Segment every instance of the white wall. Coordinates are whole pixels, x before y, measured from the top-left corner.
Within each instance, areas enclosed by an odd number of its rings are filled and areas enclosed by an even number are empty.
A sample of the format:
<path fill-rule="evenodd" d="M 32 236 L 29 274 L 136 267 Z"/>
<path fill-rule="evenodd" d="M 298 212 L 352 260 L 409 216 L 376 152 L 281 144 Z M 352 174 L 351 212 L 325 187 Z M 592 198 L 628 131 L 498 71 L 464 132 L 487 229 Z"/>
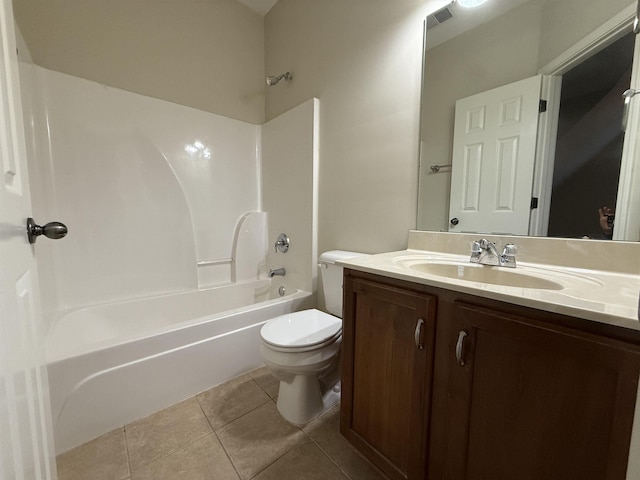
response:
<path fill-rule="evenodd" d="M 222 260 L 206 277 L 208 284 L 230 282 L 234 233 L 239 219 L 245 212 L 258 210 L 258 161 L 256 153 L 259 126 L 109 87 L 85 80 L 33 66 L 31 70 L 37 89 L 42 89 L 41 115 L 33 115 L 39 154 L 32 156 L 33 171 L 41 172 L 34 180 L 47 193 L 38 198 L 43 222 L 54 218 L 67 224 L 70 234 L 63 240 L 43 245 L 52 250 L 52 261 L 43 258 L 41 270 L 56 291 L 55 303 L 60 309 L 199 287 L 196 261 Z M 202 148 L 188 152 L 198 141 Z"/>
<path fill-rule="evenodd" d="M 317 178 L 319 160 L 318 143 L 318 131 L 319 103 L 317 99 L 311 99 L 266 123 L 262 130 L 262 185 L 263 207 L 269 215 L 269 233 L 268 238 L 270 245 L 267 261 L 269 268 L 286 268 L 286 277 L 275 277 L 276 283 L 281 284 L 290 289 L 297 287 L 314 293 L 317 274 L 317 195 L 318 191 Z M 291 246 L 287 253 L 275 253 L 274 244 L 280 232 L 289 235 Z"/>
<path fill-rule="evenodd" d="M 432 2 L 425 0 L 390 1 L 386 0 L 280 0 L 265 17 L 266 71 L 270 75 L 292 70 L 294 80 L 266 89 L 266 118 L 270 119 L 311 97 L 319 97 L 321 104 L 320 131 L 319 250 L 341 249 L 368 252 L 388 251 L 406 247 L 408 229 L 415 227 L 416 212 L 420 89 L 423 21 Z"/>
<path fill-rule="evenodd" d="M 54 70 L 134 92 L 257 124 L 264 122 L 264 18 L 235 0 L 182 0 L 168 1 L 146 0 L 14 0 L 14 14 L 36 64 Z"/>

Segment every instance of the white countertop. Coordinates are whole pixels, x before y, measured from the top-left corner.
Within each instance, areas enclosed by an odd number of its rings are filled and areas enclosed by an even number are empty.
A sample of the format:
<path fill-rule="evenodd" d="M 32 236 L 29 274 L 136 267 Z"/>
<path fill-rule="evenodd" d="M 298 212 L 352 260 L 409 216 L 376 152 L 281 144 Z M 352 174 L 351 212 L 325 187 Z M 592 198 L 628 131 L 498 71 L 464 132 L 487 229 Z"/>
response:
<path fill-rule="evenodd" d="M 516 287 L 478 282 L 436 275 L 413 269 L 406 265 L 419 260 L 452 262 L 471 265 L 468 255 L 459 255 L 438 251 L 408 249 L 400 251 L 365 256 L 339 261 L 338 264 L 352 269 L 398 279 L 503 301 L 510 303 L 632 329 L 640 331 L 640 321 L 638 321 L 638 302 L 640 291 L 640 274 L 570 267 L 534 262 L 518 262 L 518 266 L 511 270 L 553 281 L 563 286 L 555 290 Z M 506 267 L 481 266 L 481 268 L 506 269 Z"/>

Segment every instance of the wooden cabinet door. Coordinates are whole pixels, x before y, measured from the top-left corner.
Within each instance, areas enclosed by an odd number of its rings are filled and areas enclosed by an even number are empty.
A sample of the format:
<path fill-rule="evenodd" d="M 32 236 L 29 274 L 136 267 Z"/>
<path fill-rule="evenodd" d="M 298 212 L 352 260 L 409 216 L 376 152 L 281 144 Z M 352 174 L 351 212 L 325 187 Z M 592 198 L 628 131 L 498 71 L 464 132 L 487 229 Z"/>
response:
<path fill-rule="evenodd" d="M 425 475 L 427 420 L 430 395 L 430 380 L 434 335 L 435 297 L 429 296 L 347 276 L 345 280 L 345 304 L 343 338 L 343 375 L 342 386 L 341 431 L 346 438 L 392 479 L 424 479 Z"/>
<path fill-rule="evenodd" d="M 433 413 L 435 425 L 432 434 L 441 436 L 431 451 L 430 478 L 441 480 L 568 480 L 624 480 L 640 369 L 640 355 L 637 347 L 605 338 L 528 321 L 524 318 L 458 302 L 451 310 L 453 314 L 449 321 L 438 320 L 438 339 L 445 342 L 448 359 L 446 379 L 446 410 Z"/>

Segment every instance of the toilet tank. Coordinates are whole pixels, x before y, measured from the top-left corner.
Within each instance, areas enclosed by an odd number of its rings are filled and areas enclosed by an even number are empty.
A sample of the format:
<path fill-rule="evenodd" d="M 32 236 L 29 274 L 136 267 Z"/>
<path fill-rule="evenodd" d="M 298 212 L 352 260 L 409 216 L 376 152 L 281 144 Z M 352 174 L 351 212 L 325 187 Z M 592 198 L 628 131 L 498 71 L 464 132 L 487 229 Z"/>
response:
<path fill-rule="evenodd" d="M 319 260 L 322 282 L 326 308 L 328 312 L 338 317 L 342 317 L 342 305 L 343 297 L 342 293 L 343 277 L 343 267 L 336 265 L 336 261 L 365 255 L 365 254 L 351 251 L 333 250 L 321 254 Z"/>

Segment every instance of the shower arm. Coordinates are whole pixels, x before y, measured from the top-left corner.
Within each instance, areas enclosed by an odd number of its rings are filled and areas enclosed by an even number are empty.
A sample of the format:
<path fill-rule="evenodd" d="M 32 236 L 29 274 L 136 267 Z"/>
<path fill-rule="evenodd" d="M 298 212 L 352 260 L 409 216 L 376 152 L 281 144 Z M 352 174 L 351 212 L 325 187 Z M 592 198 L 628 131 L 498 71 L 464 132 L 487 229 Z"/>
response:
<path fill-rule="evenodd" d="M 283 79 L 286 81 L 289 81 L 293 79 L 293 75 L 288 71 L 284 73 L 276 76 L 267 76 L 266 81 L 266 82 L 268 86 L 273 86 L 275 85 Z"/>

